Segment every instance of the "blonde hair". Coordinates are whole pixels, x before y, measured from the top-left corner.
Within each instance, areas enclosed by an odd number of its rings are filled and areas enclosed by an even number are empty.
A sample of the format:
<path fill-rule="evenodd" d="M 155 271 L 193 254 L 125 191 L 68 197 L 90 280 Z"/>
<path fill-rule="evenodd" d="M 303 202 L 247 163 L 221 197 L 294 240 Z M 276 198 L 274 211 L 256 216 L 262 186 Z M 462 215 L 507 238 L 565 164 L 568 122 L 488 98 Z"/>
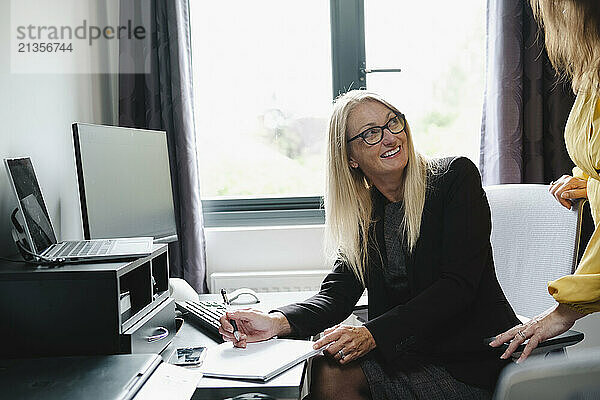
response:
<path fill-rule="evenodd" d="M 368 261 L 368 246 L 377 246 L 373 238 L 369 242 L 369 232 L 372 222 L 372 213 L 371 184 L 359 168 L 350 168 L 346 133 L 348 117 L 357 105 L 369 101 L 379 102 L 395 112 L 399 111 L 380 96 L 364 90 L 352 90 L 336 98 L 329 125 L 326 173 L 326 188 L 324 201 L 326 218 L 325 237 L 325 248 L 330 261 L 341 259 L 348 265 L 361 283 L 365 286 L 365 273 Z M 408 159 L 405 169 L 403 194 L 405 210 L 402 229 L 407 238 L 409 251 L 413 250 L 419 237 L 421 220 L 425 199 L 428 162 L 425 157 L 415 151 L 408 123 L 406 127 Z"/>
<path fill-rule="evenodd" d="M 600 86 L 600 5 L 597 0 L 530 0 L 534 15 L 545 31 L 545 42 L 549 58 L 555 69 L 572 80 L 572 85 L 575 92 L 579 90 L 597 90 Z"/>

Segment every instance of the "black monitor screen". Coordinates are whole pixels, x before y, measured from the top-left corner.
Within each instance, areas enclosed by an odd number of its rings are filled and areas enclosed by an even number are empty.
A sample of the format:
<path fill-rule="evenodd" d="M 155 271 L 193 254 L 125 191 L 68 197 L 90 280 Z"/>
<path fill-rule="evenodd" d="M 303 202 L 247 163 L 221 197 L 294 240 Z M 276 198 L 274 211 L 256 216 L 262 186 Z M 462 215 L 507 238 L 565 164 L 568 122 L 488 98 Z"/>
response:
<path fill-rule="evenodd" d="M 57 242 L 46 206 L 31 162 L 30 158 L 20 158 L 18 159 L 7 159 L 6 164 L 17 198 L 20 209 L 24 217 L 29 241 L 34 245 L 32 251 L 37 254 L 41 254 L 51 245 Z"/>
<path fill-rule="evenodd" d="M 84 234 L 86 239 L 145 236 L 160 238 L 170 237 L 176 234 L 174 211 L 166 133 L 158 131 L 77 123 L 73 127 L 74 141 Z"/>

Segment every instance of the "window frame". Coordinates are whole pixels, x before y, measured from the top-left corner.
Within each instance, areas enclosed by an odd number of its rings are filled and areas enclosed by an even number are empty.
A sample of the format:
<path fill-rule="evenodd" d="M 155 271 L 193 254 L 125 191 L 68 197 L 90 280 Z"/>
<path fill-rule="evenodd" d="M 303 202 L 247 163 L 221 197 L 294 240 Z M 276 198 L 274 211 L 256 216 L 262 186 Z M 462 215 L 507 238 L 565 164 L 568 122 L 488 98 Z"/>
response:
<path fill-rule="evenodd" d="M 299 196 L 297 197 L 273 197 L 214 199 L 202 199 L 204 222 L 204 227 L 238 227 L 261 226 L 300 225 L 315 225 L 324 224 L 325 218 L 322 196 Z M 350 89 L 364 88 L 366 83 L 366 74 L 364 16 L 364 0 L 330 0 L 331 51 L 332 65 L 332 101 L 339 95 Z"/>
<path fill-rule="evenodd" d="M 270 197 L 219 199 L 212 199 L 202 200 L 205 227 L 232 227 L 294 225 L 316 225 L 324 223 L 324 210 L 322 206 L 323 197 L 319 196 L 301 196 L 297 197 Z"/>

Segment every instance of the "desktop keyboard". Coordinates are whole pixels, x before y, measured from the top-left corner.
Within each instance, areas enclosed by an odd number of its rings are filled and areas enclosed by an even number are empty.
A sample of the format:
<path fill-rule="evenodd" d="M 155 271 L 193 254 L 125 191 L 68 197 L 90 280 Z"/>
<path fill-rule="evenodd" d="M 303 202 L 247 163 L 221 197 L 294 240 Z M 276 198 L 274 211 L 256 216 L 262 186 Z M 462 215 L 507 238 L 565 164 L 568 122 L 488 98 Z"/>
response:
<path fill-rule="evenodd" d="M 222 343 L 224 341 L 221 335 L 218 331 L 220 326 L 219 318 L 226 313 L 226 308 L 223 304 L 213 301 L 175 301 L 177 308 L 184 314 L 184 317 L 190 316 L 192 320 L 200 325 L 205 333 L 217 342 Z"/>

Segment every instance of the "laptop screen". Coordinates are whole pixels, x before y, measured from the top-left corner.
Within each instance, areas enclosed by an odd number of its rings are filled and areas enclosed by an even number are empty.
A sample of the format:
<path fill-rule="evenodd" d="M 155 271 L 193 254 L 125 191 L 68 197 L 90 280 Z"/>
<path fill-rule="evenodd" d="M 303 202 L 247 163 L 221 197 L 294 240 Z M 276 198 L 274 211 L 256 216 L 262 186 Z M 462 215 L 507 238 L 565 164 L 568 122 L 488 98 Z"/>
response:
<path fill-rule="evenodd" d="M 31 250 L 37 254 L 41 254 L 51 245 L 57 242 L 49 216 L 30 158 L 21 158 L 17 159 L 7 159 L 5 160 L 9 175 L 13 185 L 18 202 L 26 224 L 25 228 L 28 233 L 28 239 L 35 247 Z"/>

